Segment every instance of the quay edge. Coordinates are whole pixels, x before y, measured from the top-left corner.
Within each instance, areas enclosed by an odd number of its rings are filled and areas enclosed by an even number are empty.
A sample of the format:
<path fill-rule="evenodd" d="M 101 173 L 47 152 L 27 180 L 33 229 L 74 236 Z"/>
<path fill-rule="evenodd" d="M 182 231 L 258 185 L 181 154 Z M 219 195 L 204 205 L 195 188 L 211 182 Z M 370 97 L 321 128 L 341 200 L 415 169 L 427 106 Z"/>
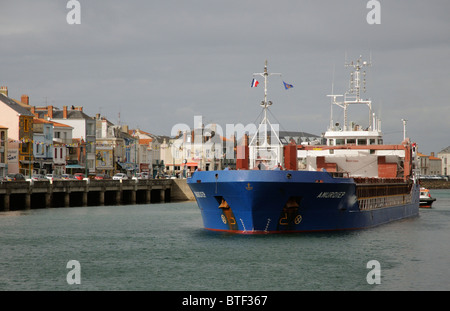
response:
<path fill-rule="evenodd" d="M 71 181 L 64 180 L 51 182 L 45 181 L 39 181 L 31 182 L 27 181 L 5 182 L 0 182 L 0 211 L 23 210 L 38 208 L 63 207 L 90 206 L 140 204 L 159 203 L 190 200 L 190 193 L 182 189 L 187 189 L 186 180 L 158 179 L 150 180 L 125 180 L 121 181 L 113 180 L 93 180 Z"/>

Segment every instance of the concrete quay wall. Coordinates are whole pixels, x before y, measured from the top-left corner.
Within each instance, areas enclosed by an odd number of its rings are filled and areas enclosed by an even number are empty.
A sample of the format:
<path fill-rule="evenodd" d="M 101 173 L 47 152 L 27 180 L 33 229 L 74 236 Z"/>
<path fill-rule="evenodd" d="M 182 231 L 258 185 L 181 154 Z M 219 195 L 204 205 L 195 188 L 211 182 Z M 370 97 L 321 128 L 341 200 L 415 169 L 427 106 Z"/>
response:
<path fill-rule="evenodd" d="M 437 179 L 436 180 L 430 179 L 421 179 L 420 181 L 420 185 L 423 187 L 430 189 L 450 189 L 450 181 L 443 180 Z"/>
<path fill-rule="evenodd" d="M 186 180 L 156 179 L 154 180 L 82 180 L 40 181 L 30 182 L 26 181 L 4 182 L 0 183 L 0 211 L 23 210 L 34 208 L 65 207 L 111 205 L 143 204 L 190 200 Z"/>

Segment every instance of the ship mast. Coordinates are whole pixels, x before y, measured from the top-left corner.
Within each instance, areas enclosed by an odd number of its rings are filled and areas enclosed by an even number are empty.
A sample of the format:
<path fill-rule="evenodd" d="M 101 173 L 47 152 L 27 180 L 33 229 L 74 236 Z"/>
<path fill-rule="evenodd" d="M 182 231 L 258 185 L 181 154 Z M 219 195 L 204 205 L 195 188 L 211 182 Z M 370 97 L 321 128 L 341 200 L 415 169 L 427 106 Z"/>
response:
<path fill-rule="evenodd" d="M 273 75 L 277 75 L 281 76 L 281 73 L 268 73 L 268 69 L 267 67 L 268 63 L 266 59 L 265 63 L 264 72 L 262 73 L 254 73 L 253 76 L 262 76 L 264 79 L 264 99 L 261 103 L 260 105 L 262 106 L 264 111 L 264 115 L 263 119 L 260 124 L 259 129 L 263 124 L 264 128 L 264 136 L 265 134 L 264 144 L 267 144 L 267 128 L 268 124 L 272 129 L 272 126 L 270 122 L 267 117 L 267 113 L 268 107 L 272 105 L 272 101 L 268 101 L 267 90 L 268 81 L 268 77 Z M 256 137 L 258 135 L 255 135 L 250 143 L 251 144 Z M 276 135 L 277 135 L 278 140 L 279 139 L 277 134 L 275 130 Z"/>
<path fill-rule="evenodd" d="M 373 121 L 372 109 L 372 105 L 370 100 L 363 100 L 361 97 L 361 93 L 366 91 L 365 84 L 366 86 L 366 79 L 365 81 L 366 72 L 361 70 L 365 67 L 371 66 L 371 61 L 362 61 L 362 56 L 360 56 L 356 62 L 346 63 L 345 66 L 354 68 L 350 75 L 350 82 L 349 89 L 344 95 L 344 101 L 340 102 L 336 102 L 336 97 L 340 97 L 343 95 L 327 95 L 333 98 L 333 103 L 338 106 L 344 109 L 344 119 L 343 130 L 345 131 L 350 130 L 348 126 L 347 113 L 348 106 L 354 104 L 366 104 L 369 108 L 369 129 L 374 130 L 377 126 Z"/>
<path fill-rule="evenodd" d="M 253 157 L 253 163 L 249 164 L 252 167 L 256 166 L 256 158 L 263 159 L 269 161 L 269 155 L 273 156 L 272 157 L 272 161 L 274 160 L 280 163 L 281 159 L 280 146 L 282 145 L 278 135 L 278 128 L 274 129 L 267 116 L 268 107 L 272 105 L 272 101 L 268 101 L 268 77 L 274 75 L 281 76 L 281 73 L 268 73 L 268 63 L 266 59 L 265 63 L 264 72 L 260 73 L 253 73 L 253 76 L 262 76 L 264 79 L 264 99 L 260 104 L 263 108 L 263 119 L 259 125 L 258 130 L 252 138 L 250 142 L 249 146 L 254 148 Z M 270 128 L 271 132 L 276 136 L 276 144 L 268 141 L 268 128 Z M 263 131 L 263 140 L 257 139 L 259 135 L 257 135 Z M 273 159 L 274 155 L 276 159 Z"/>

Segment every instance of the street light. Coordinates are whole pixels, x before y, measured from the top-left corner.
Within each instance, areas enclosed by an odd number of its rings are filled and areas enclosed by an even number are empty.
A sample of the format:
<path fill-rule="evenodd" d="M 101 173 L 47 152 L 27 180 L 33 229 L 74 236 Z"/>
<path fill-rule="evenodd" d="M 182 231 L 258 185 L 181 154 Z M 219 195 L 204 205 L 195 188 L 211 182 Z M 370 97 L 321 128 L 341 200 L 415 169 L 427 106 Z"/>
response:
<path fill-rule="evenodd" d="M 29 177 L 31 180 L 32 176 L 32 162 L 31 158 L 32 148 L 32 140 L 30 140 L 29 145 Z"/>

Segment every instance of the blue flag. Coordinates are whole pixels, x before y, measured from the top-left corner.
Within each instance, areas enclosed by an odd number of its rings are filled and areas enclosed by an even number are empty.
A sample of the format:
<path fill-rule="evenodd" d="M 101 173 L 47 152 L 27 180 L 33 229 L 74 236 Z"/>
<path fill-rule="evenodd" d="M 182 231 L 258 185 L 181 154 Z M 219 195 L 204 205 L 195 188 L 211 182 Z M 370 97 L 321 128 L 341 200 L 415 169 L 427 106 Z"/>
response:
<path fill-rule="evenodd" d="M 283 81 L 284 86 L 286 90 L 291 88 L 294 86 L 291 84 L 287 84 L 287 83 Z"/>

